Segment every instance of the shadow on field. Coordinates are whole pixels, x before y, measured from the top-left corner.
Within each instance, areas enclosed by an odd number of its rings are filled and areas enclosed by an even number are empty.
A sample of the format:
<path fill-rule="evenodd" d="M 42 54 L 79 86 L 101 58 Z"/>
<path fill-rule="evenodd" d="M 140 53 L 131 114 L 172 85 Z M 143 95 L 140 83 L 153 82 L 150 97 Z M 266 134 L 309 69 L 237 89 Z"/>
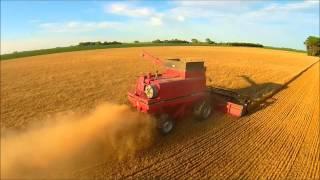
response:
<path fill-rule="evenodd" d="M 255 99 L 260 99 L 267 95 L 272 93 L 274 90 L 282 88 L 283 85 L 271 82 L 261 83 L 262 84 L 257 83 L 248 76 L 244 75 L 241 76 L 248 84 L 249 82 L 250 86 L 244 88 L 236 89 L 234 90 L 240 94 L 244 94 L 250 96 Z"/>
<path fill-rule="evenodd" d="M 287 88 L 287 85 L 284 85 L 272 82 L 261 83 L 257 83 L 248 76 L 244 75 L 239 76 L 241 77 L 250 84 L 250 86 L 238 89 L 236 89 L 232 90 L 242 95 L 247 95 L 245 96 L 251 97 L 250 98 L 252 102 L 248 108 L 248 113 L 251 114 L 256 112 L 268 106 L 273 104 L 277 99 L 271 97 L 281 90 Z"/>

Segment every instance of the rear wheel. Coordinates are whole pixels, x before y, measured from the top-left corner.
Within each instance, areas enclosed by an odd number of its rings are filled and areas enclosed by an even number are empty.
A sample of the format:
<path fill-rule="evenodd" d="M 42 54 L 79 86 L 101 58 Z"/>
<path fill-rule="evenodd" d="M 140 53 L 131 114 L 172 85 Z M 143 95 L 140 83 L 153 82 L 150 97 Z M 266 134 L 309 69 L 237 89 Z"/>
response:
<path fill-rule="evenodd" d="M 161 133 L 165 135 L 170 133 L 173 129 L 174 127 L 174 123 L 173 119 L 166 114 L 162 114 L 158 119 L 158 126 Z"/>
<path fill-rule="evenodd" d="M 194 108 L 194 112 L 193 112 L 195 117 L 199 120 L 204 120 L 209 118 L 212 113 L 212 107 L 210 101 L 206 100 L 202 100 L 204 101 L 201 101 L 197 104 L 196 104 Z"/>

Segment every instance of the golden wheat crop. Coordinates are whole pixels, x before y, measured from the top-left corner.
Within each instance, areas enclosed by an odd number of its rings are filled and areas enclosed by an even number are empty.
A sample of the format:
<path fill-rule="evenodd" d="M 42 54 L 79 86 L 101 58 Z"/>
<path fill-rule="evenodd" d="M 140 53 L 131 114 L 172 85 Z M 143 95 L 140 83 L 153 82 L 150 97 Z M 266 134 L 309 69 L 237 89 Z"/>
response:
<path fill-rule="evenodd" d="M 56 113 L 70 110 L 85 113 L 104 102 L 113 102 L 119 104 L 127 104 L 126 92 L 133 87 L 136 79 L 142 73 L 155 71 L 156 67 L 151 62 L 141 59 L 140 54 L 143 50 L 161 58 L 168 58 L 177 57 L 188 60 L 204 60 L 207 67 L 207 86 L 218 86 L 228 88 L 250 96 L 258 100 L 270 95 L 312 64 L 320 60 L 315 57 L 311 57 L 301 53 L 256 48 L 222 47 L 147 47 L 143 48 L 132 48 L 97 50 L 63 53 L 22 58 L 8 61 L 1 61 L 1 130 L 14 129 L 23 129 L 31 123 L 36 123 Z M 236 119 L 216 112 L 211 119 L 202 123 L 195 123 L 187 119 L 185 122 L 178 123 L 176 131 L 167 137 L 158 139 L 154 146 L 131 159 L 119 162 L 103 162 L 99 165 L 82 170 L 76 171 L 73 175 L 79 177 L 95 177 L 100 178 L 108 176 L 119 177 L 158 177 L 185 178 L 192 177 L 196 179 L 202 177 L 233 178 L 237 177 L 252 178 L 256 177 L 293 178 L 303 179 L 308 178 L 315 179 L 319 178 L 319 108 L 319 63 L 316 63 L 267 102 L 268 106 L 240 119 Z"/>

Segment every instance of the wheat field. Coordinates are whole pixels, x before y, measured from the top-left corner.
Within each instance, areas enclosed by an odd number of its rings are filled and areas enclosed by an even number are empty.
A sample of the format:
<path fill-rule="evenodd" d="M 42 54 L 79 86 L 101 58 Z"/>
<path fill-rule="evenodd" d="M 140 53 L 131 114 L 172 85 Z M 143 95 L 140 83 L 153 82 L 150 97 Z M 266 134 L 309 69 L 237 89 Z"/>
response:
<path fill-rule="evenodd" d="M 72 172 L 72 176 L 79 178 L 94 177 L 98 178 L 109 177 L 120 178 L 131 177 L 198 178 L 202 177 L 235 178 L 239 177 L 248 178 L 260 177 L 311 179 L 319 178 L 319 78 L 319 58 L 299 53 L 257 48 L 233 47 L 146 47 L 142 48 L 126 48 L 84 51 L 53 54 L 22 58 L 8 61 L 1 61 L 1 130 L 23 130 L 30 124 L 40 122 L 49 116 L 66 111 L 87 112 L 103 102 L 112 102 L 118 104 L 128 104 L 125 93 L 132 88 L 138 76 L 144 73 L 163 69 L 153 65 L 150 61 L 144 60 L 139 56 L 143 50 L 161 58 L 180 58 L 184 60 L 204 60 L 207 68 L 207 85 L 228 88 L 258 100 L 262 99 L 284 87 L 286 87 L 266 102 L 267 106 L 239 119 L 233 118 L 217 112 L 208 121 L 201 123 L 195 123 L 188 118 L 183 122 L 179 123 L 175 131 L 170 135 L 160 139 L 150 148 L 125 161 L 115 162 L 100 162 L 93 166 Z"/>

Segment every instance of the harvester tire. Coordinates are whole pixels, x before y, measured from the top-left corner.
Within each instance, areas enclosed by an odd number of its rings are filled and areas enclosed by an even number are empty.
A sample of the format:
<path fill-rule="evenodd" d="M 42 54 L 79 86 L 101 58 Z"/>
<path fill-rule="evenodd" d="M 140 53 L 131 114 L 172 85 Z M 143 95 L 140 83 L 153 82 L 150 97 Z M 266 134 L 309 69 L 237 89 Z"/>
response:
<path fill-rule="evenodd" d="M 204 101 L 201 101 L 195 105 L 194 110 L 193 112 L 195 117 L 196 117 L 196 119 L 200 120 L 204 120 L 209 118 L 212 113 L 212 107 L 211 102 L 207 100 L 202 100 Z"/>
<path fill-rule="evenodd" d="M 170 133 L 173 129 L 175 124 L 173 119 L 168 115 L 166 114 L 162 114 L 158 119 L 158 127 L 161 133 L 161 134 L 165 135 Z"/>

